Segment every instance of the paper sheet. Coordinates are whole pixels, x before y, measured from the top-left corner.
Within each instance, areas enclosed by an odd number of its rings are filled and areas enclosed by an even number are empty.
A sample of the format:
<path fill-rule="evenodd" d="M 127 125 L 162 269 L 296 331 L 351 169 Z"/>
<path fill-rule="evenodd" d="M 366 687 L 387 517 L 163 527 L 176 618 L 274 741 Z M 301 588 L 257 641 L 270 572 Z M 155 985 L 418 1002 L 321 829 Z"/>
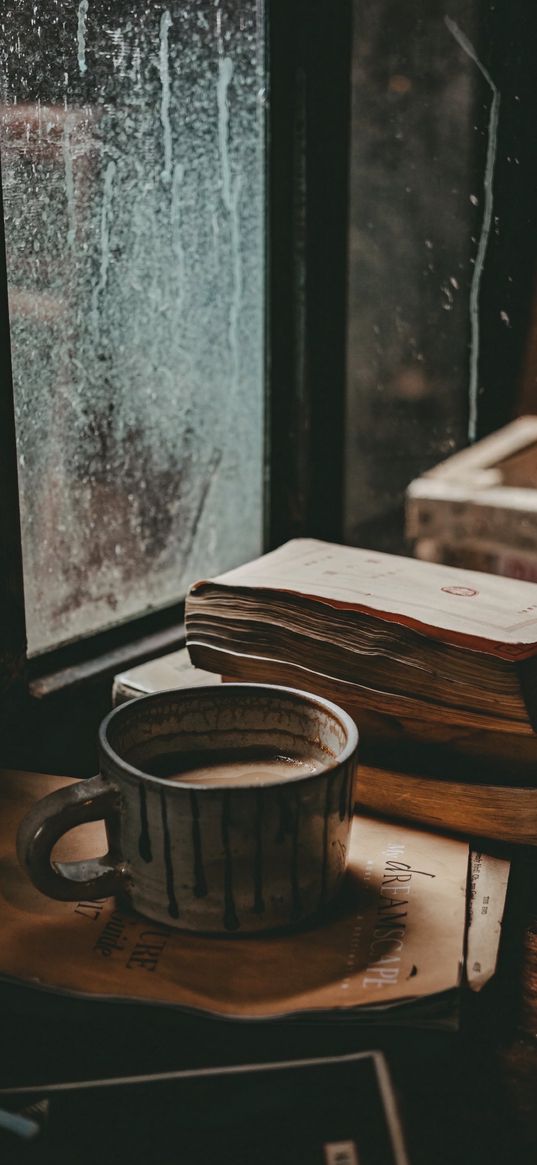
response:
<path fill-rule="evenodd" d="M 183 648 L 137 666 L 115 676 L 113 690 L 113 701 L 114 705 L 151 691 L 160 691 L 185 687 L 207 686 L 220 684 L 221 677 L 194 667 L 191 662 L 187 650 Z"/>
<path fill-rule="evenodd" d="M 66 903 L 52 901 L 35 890 L 17 864 L 14 836 L 20 819 L 36 799 L 69 782 L 62 778 L 23 773 L 0 773 L 0 974 L 46 987 L 93 995 L 167 1003 L 219 1016 L 256 1018 L 389 1005 L 456 989 L 460 982 L 464 943 L 468 844 L 390 823 L 358 818 L 354 821 L 348 884 L 340 902 L 326 919 L 299 931 L 251 938 L 213 938 L 182 933 L 118 909 L 114 901 Z M 103 824 L 84 825 L 61 840 L 57 856 L 67 860 L 98 855 L 105 849 Z"/>
<path fill-rule="evenodd" d="M 497 962 L 511 862 L 478 852 L 472 852 L 470 872 L 470 893 L 466 964 L 468 983 L 472 990 L 479 991 L 494 974 Z"/>

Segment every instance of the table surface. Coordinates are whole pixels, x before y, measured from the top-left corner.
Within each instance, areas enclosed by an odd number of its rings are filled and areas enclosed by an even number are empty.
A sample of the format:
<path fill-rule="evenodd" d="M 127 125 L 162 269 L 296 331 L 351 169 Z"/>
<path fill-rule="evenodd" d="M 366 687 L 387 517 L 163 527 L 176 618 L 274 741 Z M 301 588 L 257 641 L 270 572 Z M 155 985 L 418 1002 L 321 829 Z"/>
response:
<path fill-rule="evenodd" d="M 45 1056 L 62 1072 L 79 1063 L 89 1075 L 104 1076 L 112 1061 L 139 1072 L 347 1053 L 371 1047 L 385 1051 L 399 1101 L 408 1144 L 410 1165 L 504 1165 L 524 1165 L 537 1160 L 537 853 L 513 850 L 510 884 L 497 975 L 479 996 L 467 1001 L 459 1033 L 367 1028 L 338 1023 L 288 1025 L 275 1022 L 247 1025 L 228 1021 L 219 1025 L 172 1014 L 166 1009 L 151 1008 L 151 1013 L 135 1005 L 86 1004 L 66 1017 L 59 1002 L 48 999 L 44 1007 L 37 992 L 33 1005 L 15 985 L 0 984 L 0 1015 L 3 1067 Z M 40 1165 L 63 1158 L 73 1163 L 135 1165 L 131 1147 L 125 1158 L 111 1100 L 97 1109 L 82 1096 L 56 1108 L 54 1154 L 36 1146 L 31 1162 Z M 151 1156 L 156 1165 L 177 1162 L 176 1144 Z M 120 680 L 128 689 L 129 673 Z"/>
<path fill-rule="evenodd" d="M 470 1165 L 533 1162 L 537 1157 L 537 989 L 537 922 L 535 904 L 536 859 L 525 854 L 514 859 L 498 974 L 479 996 L 467 1000 L 459 1033 L 367 1028 L 338 1023 L 288 1025 L 276 1022 L 252 1024 L 202 1022 L 161 1009 L 132 1005 L 82 1004 L 76 1014 L 62 1012 L 61 1000 L 41 1002 L 38 991 L 29 1006 L 28 993 L 5 983 L 0 989 L 3 1055 L 13 1067 L 33 1057 L 50 1057 L 60 1074 L 78 1064 L 84 1073 L 98 1078 L 108 1074 L 113 1063 L 121 1074 L 233 1063 L 247 1063 L 344 1053 L 375 1047 L 385 1051 L 401 1109 L 411 1165 L 452 1165 L 453 1161 Z M 104 1096 L 97 1106 L 80 1095 L 55 1108 L 55 1155 L 61 1148 L 67 1160 L 94 1161 L 103 1127 L 111 1121 L 107 1139 L 110 1161 L 133 1164 L 132 1152 L 124 1158 L 112 1118 L 113 1102 Z M 39 1165 L 49 1165 L 44 1147 L 32 1159 Z M 161 1146 L 160 1165 L 166 1162 L 165 1146 Z M 102 1165 L 109 1158 L 101 1152 Z"/>

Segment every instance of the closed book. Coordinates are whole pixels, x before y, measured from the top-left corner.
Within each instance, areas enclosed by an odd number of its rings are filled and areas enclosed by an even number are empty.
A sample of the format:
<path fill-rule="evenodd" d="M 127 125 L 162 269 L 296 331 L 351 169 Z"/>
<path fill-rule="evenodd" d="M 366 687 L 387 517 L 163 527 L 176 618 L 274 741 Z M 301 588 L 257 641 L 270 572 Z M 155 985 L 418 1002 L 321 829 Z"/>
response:
<path fill-rule="evenodd" d="M 180 1161 L 184 1165 L 275 1165 L 296 1165 L 300 1162 L 336 1165 L 408 1165 L 396 1097 L 386 1062 L 381 1052 L 360 1052 L 349 1055 L 232 1066 L 118 1076 L 109 1071 L 105 1078 L 80 1079 L 73 1064 L 68 1078 L 47 1080 L 38 1087 L 22 1086 L 0 1090 L 5 1103 L 22 1106 L 39 1098 L 46 1115 L 39 1143 L 39 1158 L 24 1153 L 25 1126 L 35 1129 L 27 1116 L 10 1115 L 14 1134 L 19 1133 L 19 1144 L 6 1145 L 12 1162 L 53 1161 L 60 1157 L 56 1127 L 62 1121 L 62 1154 L 82 1165 L 92 1165 L 97 1160 L 106 1165 L 127 1161 L 140 1165 L 149 1158 L 162 1162 Z M 47 1105 L 53 1105 L 55 1122 L 48 1117 Z M 32 1082 L 32 1066 L 28 1064 L 27 1077 Z M 7 1127 L 4 1110 L 0 1132 Z"/>
<path fill-rule="evenodd" d="M 191 589 L 186 604 L 187 641 L 193 664 L 223 674 L 238 675 L 228 660 L 257 660 L 256 669 L 291 667 L 337 685 L 371 711 L 395 717 L 535 739 L 537 711 L 537 588 L 534 584 L 376 552 L 310 540 L 296 540 L 259 559 L 215 579 L 197 582 Z"/>
<path fill-rule="evenodd" d="M 360 810 L 427 826 L 512 844 L 537 845 L 537 791 L 534 787 L 506 786 L 481 782 L 472 783 L 449 779 L 442 779 L 362 765 L 358 769 L 355 788 L 355 802 Z"/>
<path fill-rule="evenodd" d="M 226 658 L 227 680 L 254 681 L 304 687 L 344 705 L 360 726 L 360 761 L 356 782 L 356 804 L 360 810 L 480 838 L 521 845 L 537 845 L 536 741 L 529 737 L 454 729 L 447 722 L 440 725 L 391 717 L 368 710 L 358 696 L 349 701 L 343 687 L 288 666 L 271 665 L 239 656 Z M 220 682 L 220 676 L 192 667 L 185 649 L 117 675 L 114 687 L 115 703 L 165 688 Z M 222 656 L 207 649 L 208 663 L 217 666 Z"/>

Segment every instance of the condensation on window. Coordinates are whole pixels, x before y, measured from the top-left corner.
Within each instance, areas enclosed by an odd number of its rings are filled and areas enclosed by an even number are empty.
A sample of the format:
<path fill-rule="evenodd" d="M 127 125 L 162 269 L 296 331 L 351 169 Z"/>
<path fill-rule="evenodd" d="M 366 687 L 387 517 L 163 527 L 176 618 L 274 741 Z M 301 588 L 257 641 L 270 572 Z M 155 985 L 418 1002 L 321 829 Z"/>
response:
<path fill-rule="evenodd" d="M 10 0 L 4 5 L 0 33 L 2 159 L 28 641 L 31 655 L 180 599 L 191 581 L 257 555 L 261 547 L 263 468 L 264 170 L 263 27 L 259 0 L 200 0 L 164 3 L 115 0 L 51 0 L 47 4 Z"/>

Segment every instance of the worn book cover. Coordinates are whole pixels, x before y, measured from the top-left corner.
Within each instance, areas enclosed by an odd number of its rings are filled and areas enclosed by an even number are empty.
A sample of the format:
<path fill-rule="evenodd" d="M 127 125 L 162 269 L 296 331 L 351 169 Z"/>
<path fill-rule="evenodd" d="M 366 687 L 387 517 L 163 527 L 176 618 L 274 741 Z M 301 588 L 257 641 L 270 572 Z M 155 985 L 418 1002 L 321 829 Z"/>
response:
<path fill-rule="evenodd" d="M 184 1165 L 286 1165 L 408 1165 L 396 1098 L 385 1059 L 378 1051 L 350 1055 L 233 1066 L 86 1081 L 70 1080 L 46 1084 L 39 1091 L 41 1096 L 74 1107 L 84 1129 L 83 1161 L 130 1161 L 179 1161 Z M 25 1096 L 35 1100 L 35 1089 L 23 1088 L 0 1090 L 10 1103 L 23 1103 Z M 54 1135 L 49 1136 L 45 1118 L 45 1131 L 40 1140 L 41 1154 L 55 1161 Z M 103 1147 L 103 1126 L 107 1130 Z"/>

